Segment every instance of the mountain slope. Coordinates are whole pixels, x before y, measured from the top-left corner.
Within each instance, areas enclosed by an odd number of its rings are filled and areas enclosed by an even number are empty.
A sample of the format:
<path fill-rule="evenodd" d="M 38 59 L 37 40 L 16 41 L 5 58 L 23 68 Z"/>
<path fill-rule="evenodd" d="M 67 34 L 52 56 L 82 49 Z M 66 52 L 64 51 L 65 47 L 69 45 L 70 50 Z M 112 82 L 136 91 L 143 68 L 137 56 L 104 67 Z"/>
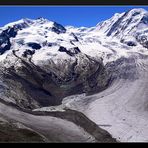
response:
<path fill-rule="evenodd" d="M 104 68 L 101 58 L 94 58 L 82 52 L 81 51 L 78 46 L 81 44 L 77 36 L 73 33 L 68 31 L 61 25 L 55 22 L 52 22 L 42 18 L 36 20 L 24 19 L 7 25 L 2 28 L 0 36 L 2 40 L 1 43 L 1 64 L 0 71 L 6 71 L 1 73 L 3 89 L 3 95 L 5 100 L 13 102 L 22 107 L 31 109 L 43 106 L 54 105 L 59 105 L 64 97 L 73 94 L 86 92 L 87 93 L 92 93 L 103 90 L 107 87 L 109 78 Z M 9 87 L 5 87 L 6 84 Z"/>
<path fill-rule="evenodd" d="M 148 16 L 148 12 L 145 10 L 140 8 L 138 9 L 133 9 L 121 14 L 115 14 L 112 18 L 97 25 L 95 30 L 97 30 L 102 33 L 109 37 L 114 37 L 120 39 L 120 42 L 124 43 L 130 46 L 136 46 L 137 44 L 137 42 L 147 48 L 147 38 Z"/>

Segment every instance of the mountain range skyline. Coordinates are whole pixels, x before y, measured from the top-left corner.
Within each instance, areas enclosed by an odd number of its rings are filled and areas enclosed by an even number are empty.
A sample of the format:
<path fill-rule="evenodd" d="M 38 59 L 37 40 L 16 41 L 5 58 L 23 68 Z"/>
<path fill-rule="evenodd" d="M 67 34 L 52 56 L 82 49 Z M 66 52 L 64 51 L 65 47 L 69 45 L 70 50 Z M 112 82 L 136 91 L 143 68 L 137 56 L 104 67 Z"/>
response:
<path fill-rule="evenodd" d="M 71 25 L 77 27 L 82 27 L 80 26 L 89 27 L 95 26 L 98 23 L 105 20 L 110 18 L 110 17 L 116 13 L 120 13 L 125 12 L 134 8 L 142 8 L 146 10 L 148 10 L 148 7 L 146 6 L 66 6 L 19 6 L 20 7 L 14 6 L 1 6 L 0 9 L 0 14 L 5 14 L 1 16 L 1 18 L 0 27 L 4 26 L 4 25 L 18 20 L 24 18 L 37 19 L 35 18 L 43 17 L 47 19 L 52 21 L 59 22 L 64 26 Z M 4 16 L 5 18 L 5 19 L 3 18 Z"/>

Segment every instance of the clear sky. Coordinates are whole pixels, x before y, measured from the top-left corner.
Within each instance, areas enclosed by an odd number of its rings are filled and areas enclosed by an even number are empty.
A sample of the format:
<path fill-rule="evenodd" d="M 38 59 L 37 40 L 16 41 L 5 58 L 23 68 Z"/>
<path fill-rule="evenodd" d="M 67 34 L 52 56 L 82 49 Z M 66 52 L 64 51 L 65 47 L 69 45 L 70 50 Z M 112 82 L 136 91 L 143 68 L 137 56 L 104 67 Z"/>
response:
<path fill-rule="evenodd" d="M 22 18 L 28 18 L 35 19 L 39 17 L 41 17 L 46 18 L 50 20 L 55 21 L 65 26 L 67 25 L 71 25 L 77 27 L 83 26 L 88 27 L 94 26 L 98 23 L 109 18 L 115 13 L 119 13 L 124 12 L 130 9 L 135 8 L 143 8 L 147 10 L 148 10 L 148 6 L 0 6 L 0 26 L 2 26 L 10 22 L 12 22 L 18 20 Z"/>

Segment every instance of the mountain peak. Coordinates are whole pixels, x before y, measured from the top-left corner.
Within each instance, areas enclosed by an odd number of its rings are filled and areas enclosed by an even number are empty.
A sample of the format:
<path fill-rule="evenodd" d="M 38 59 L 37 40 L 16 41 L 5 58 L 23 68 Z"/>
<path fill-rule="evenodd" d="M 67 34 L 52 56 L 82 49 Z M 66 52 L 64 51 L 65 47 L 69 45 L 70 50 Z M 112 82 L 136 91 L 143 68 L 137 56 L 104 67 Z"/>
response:
<path fill-rule="evenodd" d="M 42 17 L 38 17 L 35 21 L 39 22 L 40 23 L 45 23 L 49 22 L 49 20 L 45 18 Z"/>
<path fill-rule="evenodd" d="M 126 12 L 125 15 L 127 17 L 136 17 L 140 19 L 142 17 L 146 14 L 147 14 L 147 11 L 145 9 L 141 8 L 134 8 L 136 9 L 132 9 Z"/>
<path fill-rule="evenodd" d="M 139 13 L 146 13 L 148 12 L 144 9 L 142 8 L 133 8 L 135 9 L 131 9 L 127 12 L 136 13 L 138 12 Z"/>

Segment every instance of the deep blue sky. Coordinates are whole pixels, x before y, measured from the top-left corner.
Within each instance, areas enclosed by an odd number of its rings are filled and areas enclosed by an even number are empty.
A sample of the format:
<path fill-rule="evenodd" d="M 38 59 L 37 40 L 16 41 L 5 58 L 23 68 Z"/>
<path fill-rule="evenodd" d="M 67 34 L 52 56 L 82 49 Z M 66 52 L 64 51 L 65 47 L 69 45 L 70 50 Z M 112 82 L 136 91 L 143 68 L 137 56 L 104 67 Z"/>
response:
<path fill-rule="evenodd" d="M 12 22 L 18 20 L 22 18 L 30 18 L 35 19 L 39 17 L 43 17 L 53 21 L 55 21 L 65 26 L 66 25 L 72 25 L 76 27 L 84 26 L 89 27 L 94 26 L 99 22 L 105 20 L 109 18 L 115 13 L 119 13 L 124 12 L 130 9 L 135 8 L 143 8 L 147 10 L 148 10 L 148 6 L 0 6 L 0 26 L 2 26 L 10 22 Z"/>

